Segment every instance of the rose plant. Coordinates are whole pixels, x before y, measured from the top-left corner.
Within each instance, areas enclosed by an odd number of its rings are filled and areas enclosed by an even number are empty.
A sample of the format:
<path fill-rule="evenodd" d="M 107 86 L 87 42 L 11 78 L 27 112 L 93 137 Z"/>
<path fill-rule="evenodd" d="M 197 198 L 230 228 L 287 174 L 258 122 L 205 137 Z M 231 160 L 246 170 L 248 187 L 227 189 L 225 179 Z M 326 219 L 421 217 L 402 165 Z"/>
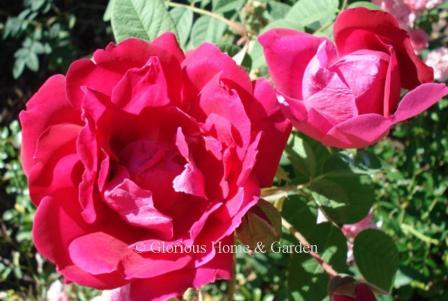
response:
<path fill-rule="evenodd" d="M 228 279 L 228 299 L 233 299 L 236 282 L 234 254 L 216 251 L 215 245 L 228 246 L 243 244 L 253 251 L 260 242 L 264 244 L 295 242 L 310 251 L 305 254 L 278 255 L 287 263 L 287 270 L 272 277 L 272 286 L 286 287 L 289 300 L 375 300 L 374 292 L 388 294 L 394 286 L 394 277 L 399 267 L 398 252 L 392 239 L 374 226 L 372 205 L 374 200 L 373 175 L 381 168 L 367 151 L 340 150 L 347 148 L 363 148 L 378 142 L 393 126 L 425 111 L 448 93 L 446 85 L 433 83 L 433 70 L 420 59 L 408 33 L 390 13 L 362 8 L 346 8 L 347 2 L 311 0 L 299 0 L 281 17 L 265 27 L 263 5 L 254 0 L 240 5 L 215 1 L 210 4 L 219 14 L 207 11 L 207 0 L 201 6 L 158 0 L 112 0 L 108 12 L 116 42 L 72 63 L 66 73 L 51 76 L 27 103 L 20 115 L 22 131 L 21 161 L 28 183 L 31 200 L 37 207 L 33 225 L 33 240 L 38 252 L 55 265 L 66 282 L 103 290 L 97 298 L 118 301 L 151 301 L 180 297 L 189 288 L 197 289 L 218 279 Z M 234 38 L 229 46 L 221 45 L 228 53 L 203 40 L 218 41 L 220 36 L 229 37 L 229 31 Z M 269 72 L 254 67 L 257 47 L 264 55 Z M 345 276 L 351 281 L 349 286 L 331 290 L 330 285 Z M 271 4 L 273 20 L 290 4 Z M 272 264 L 265 256 L 262 266 Z M 328 30 L 338 12 L 332 32 Z M 227 19 L 232 10 L 239 15 Z"/>

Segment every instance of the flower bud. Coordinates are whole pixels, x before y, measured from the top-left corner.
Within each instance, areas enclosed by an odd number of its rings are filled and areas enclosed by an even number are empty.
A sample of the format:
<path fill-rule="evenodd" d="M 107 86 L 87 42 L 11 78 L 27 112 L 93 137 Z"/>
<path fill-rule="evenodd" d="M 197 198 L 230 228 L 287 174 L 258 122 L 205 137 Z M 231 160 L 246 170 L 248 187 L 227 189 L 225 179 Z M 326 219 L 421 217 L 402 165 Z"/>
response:
<path fill-rule="evenodd" d="M 375 296 L 371 289 L 367 284 L 363 283 L 356 282 L 356 280 L 349 276 L 336 276 L 330 281 L 329 288 L 331 299 L 331 301 L 376 301 Z"/>
<path fill-rule="evenodd" d="M 257 205 L 250 210 L 244 217 L 240 226 L 237 230 L 237 235 L 239 240 L 250 248 L 254 249 L 261 244 L 269 249 L 269 246 L 280 239 L 281 233 L 281 216 L 277 209 L 270 203 L 262 199 L 261 198 Z"/>

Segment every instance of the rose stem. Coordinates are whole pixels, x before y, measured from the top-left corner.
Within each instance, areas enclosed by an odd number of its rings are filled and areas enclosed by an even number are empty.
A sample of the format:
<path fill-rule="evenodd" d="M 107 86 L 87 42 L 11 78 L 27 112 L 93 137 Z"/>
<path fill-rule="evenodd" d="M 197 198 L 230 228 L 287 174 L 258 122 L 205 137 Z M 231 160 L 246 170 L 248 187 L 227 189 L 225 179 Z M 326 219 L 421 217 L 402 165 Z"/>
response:
<path fill-rule="evenodd" d="M 309 250 L 309 254 L 319 263 L 328 275 L 332 278 L 338 275 L 338 274 L 329 263 L 325 262 L 318 254 L 313 251 L 312 252 L 312 247 L 305 237 L 287 221 L 282 217 L 282 226 L 290 232 L 303 246 Z"/>

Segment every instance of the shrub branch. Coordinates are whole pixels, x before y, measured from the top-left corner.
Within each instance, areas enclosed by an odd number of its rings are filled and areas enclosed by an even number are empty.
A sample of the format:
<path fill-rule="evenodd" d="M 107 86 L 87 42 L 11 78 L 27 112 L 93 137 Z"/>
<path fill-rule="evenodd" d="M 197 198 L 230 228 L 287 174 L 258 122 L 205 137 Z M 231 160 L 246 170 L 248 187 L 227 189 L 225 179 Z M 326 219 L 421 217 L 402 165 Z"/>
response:
<path fill-rule="evenodd" d="M 313 251 L 312 247 L 305 237 L 287 221 L 282 217 L 282 226 L 290 232 L 303 246 L 309 250 L 309 254 L 317 261 L 328 275 L 332 278 L 338 275 L 338 273 L 334 270 L 332 266 L 321 258 L 319 254 Z"/>

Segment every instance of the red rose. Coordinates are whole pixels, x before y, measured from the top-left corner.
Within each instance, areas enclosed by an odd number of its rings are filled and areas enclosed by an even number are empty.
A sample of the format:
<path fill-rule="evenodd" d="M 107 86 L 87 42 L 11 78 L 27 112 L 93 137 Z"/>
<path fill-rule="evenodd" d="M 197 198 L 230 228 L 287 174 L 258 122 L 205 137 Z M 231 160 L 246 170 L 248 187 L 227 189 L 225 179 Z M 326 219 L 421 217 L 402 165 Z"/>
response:
<path fill-rule="evenodd" d="M 184 55 L 172 34 L 166 34 L 149 43 L 133 38 L 95 52 L 92 59 L 80 59 L 70 66 L 67 76 L 57 75 L 50 78 L 32 98 L 20 116 L 23 132 L 22 163 L 29 182 L 31 198 L 37 206 L 33 231 L 34 242 L 39 252 L 55 264 L 66 280 L 100 289 L 122 288 L 127 300 L 162 300 L 182 294 L 188 286 L 198 287 L 219 278 L 229 278 L 232 270 L 232 254 L 218 254 L 212 247 L 212 243 L 233 244 L 232 233 L 240 223 L 243 216 L 258 200 L 260 187 L 271 185 L 281 153 L 290 130 L 290 124 L 283 119 L 276 102 L 275 93 L 265 80 L 251 82 L 244 70 L 214 46 L 206 44 Z"/>
<path fill-rule="evenodd" d="M 286 115 L 290 118 L 297 129 L 327 145 L 344 148 L 363 147 L 376 142 L 386 134 L 393 125 L 416 115 L 427 109 L 448 93 L 448 88 L 442 84 L 429 83 L 434 79 L 432 69 L 424 64 L 415 54 L 408 34 L 400 28 L 396 19 L 386 12 L 370 10 L 363 8 L 347 9 L 339 15 L 334 25 L 334 44 L 326 38 L 313 36 L 309 34 L 292 30 L 282 29 L 271 30 L 261 36 L 260 39 L 274 83 L 281 95 Z M 410 91 L 400 100 L 400 94 L 403 88 Z"/>
<path fill-rule="evenodd" d="M 331 301 L 376 301 L 376 300 L 375 296 L 371 290 L 368 285 L 361 283 L 356 285 L 352 294 L 348 295 L 343 294 L 335 293 L 331 296 Z"/>

